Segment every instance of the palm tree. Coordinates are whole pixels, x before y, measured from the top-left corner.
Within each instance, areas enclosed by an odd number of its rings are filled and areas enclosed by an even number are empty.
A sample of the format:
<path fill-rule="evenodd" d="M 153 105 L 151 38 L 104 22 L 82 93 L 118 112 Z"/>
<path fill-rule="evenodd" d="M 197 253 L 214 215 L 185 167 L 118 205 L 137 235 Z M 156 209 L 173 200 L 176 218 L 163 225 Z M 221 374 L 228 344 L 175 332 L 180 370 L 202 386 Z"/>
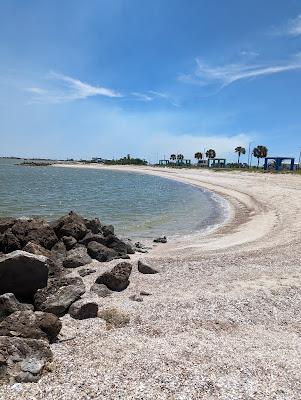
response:
<path fill-rule="evenodd" d="M 257 157 L 258 163 L 257 168 L 259 168 L 259 162 L 260 158 L 264 158 L 267 157 L 268 151 L 267 147 L 260 145 L 259 145 L 253 149 L 253 155 L 256 159 Z"/>
<path fill-rule="evenodd" d="M 246 152 L 245 148 L 240 146 L 239 146 L 235 148 L 235 152 L 238 153 L 238 166 L 240 163 L 240 157 L 242 153 L 244 155 Z"/>
<path fill-rule="evenodd" d="M 212 159 L 216 157 L 216 152 L 214 151 L 216 150 L 210 149 L 206 151 L 206 156 L 208 159 Z"/>
<path fill-rule="evenodd" d="M 178 162 L 182 161 L 184 158 L 183 154 L 178 154 L 177 157 Z"/>
<path fill-rule="evenodd" d="M 170 156 L 170 160 L 175 161 L 177 157 L 176 156 L 175 154 L 171 154 Z"/>
<path fill-rule="evenodd" d="M 195 159 L 200 160 L 203 158 L 203 154 L 200 152 L 196 152 L 194 156 Z"/>

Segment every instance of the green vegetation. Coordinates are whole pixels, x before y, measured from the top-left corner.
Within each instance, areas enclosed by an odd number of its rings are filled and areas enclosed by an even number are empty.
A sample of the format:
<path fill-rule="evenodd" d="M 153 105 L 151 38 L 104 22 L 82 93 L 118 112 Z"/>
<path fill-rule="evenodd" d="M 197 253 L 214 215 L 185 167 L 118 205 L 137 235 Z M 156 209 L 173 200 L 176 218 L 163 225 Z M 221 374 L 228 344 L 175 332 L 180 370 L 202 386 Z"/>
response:
<path fill-rule="evenodd" d="M 132 158 L 129 154 L 125 157 L 121 158 L 117 160 L 105 160 L 104 163 L 106 165 L 147 165 L 147 161 L 137 158 Z"/>
<path fill-rule="evenodd" d="M 264 158 L 267 157 L 268 151 L 267 147 L 260 145 L 259 145 L 253 149 L 253 155 L 258 161 L 257 168 L 259 168 L 259 164 L 260 158 Z"/>
<path fill-rule="evenodd" d="M 210 149 L 206 151 L 206 156 L 208 159 L 212 159 L 216 157 L 216 152 L 214 151 L 216 150 Z"/>
<path fill-rule="evenodd" d="M 240 157 L 242 153 L 244 155 L 246 152 L 245 148 L 240 146 L 239 146 L 235 148 L 235 151 L 238 155 L 238 166 L 240 163 Z"/>

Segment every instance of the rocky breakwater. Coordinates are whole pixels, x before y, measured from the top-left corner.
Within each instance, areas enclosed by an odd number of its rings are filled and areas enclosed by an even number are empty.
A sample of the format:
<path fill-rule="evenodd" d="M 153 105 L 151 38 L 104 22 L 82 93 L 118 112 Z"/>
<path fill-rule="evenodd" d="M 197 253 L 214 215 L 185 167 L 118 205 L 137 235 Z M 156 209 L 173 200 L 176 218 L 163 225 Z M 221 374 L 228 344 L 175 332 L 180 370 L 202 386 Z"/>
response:
<path fill-rule="evenodd" d="M 103 225 L 98 218 L 88 220 L 73 212 L 51 223 L 41 219 L 24 219 L 4 218 L 0 219 L 0 383 L 35 382 L 50 368 L 53 360 L 50 344 L 56 340 L 62 326 L 60 318 L 67 313 L 77 319 L 96 317 L 98 313 L 98 304 L 80 297 L 87 291 L 83 280 L 80 276 L 70 276 L 70 272 L 77 268 L 89 264 L 94 260 L 105 262 L 115 259 L 127 259 L 135 252 L 130 244 L 120 239 L 115 235 L 113 226 Z M 122 261 L 110 271 L 98 277 L 91 291 L 101 296 L 109 295 L 113 291 L 123 290 L 128 286 L 132 265 Z M 90 272 L 87 267 L 82 276 Z"/>

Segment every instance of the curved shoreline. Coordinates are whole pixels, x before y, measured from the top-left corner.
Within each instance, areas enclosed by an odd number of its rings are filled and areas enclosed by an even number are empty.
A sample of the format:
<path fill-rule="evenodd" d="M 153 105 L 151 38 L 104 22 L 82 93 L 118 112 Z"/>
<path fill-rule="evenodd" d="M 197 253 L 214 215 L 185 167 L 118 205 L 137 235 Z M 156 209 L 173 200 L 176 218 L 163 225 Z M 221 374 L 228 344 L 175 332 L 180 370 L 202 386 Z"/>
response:
<path fill-rule="evenodd" d="M 174 180 L 207 190 L 223 198 L 229 206 L 228 214 L 222 223 L 208 232 L 195 233 L 183 238 L 177 238 L 168 243 L 165 247 L 168 253 L 175 253 L 175 256 L 179 256 L 179 252 L 186 257 L 188 254 L 202 252 L 215 251 L 225 251 L 237 246 L 241 247 L 258 241 L 270 231 L 274 226 L 276 217 L 273 211 L 260 201 L 253 195 L 244 191 L 229 187 L 227 184 L 221 184 L 220 173 L 208 171 L 182 169 L 184 170 L 142 166 L 113 166 L 74 164 L 57 164 L 53 167 L 79 168 L 92 169 L 106 169 L 124 172 L 130 172 L 148 174 Z M 212 177 L 218 177 L 213 184 L 209 181 Z M 156 256 L 156 251 L 152 250 L 152 256 Z M 258 229 L 259 219 L 262 219 L 260 223 L 260 229 Z M 249 175 L 254 177 L 254 173 Z M 231 175 L 237 175 L 237 172 Z M 246 176 L 245 172 L 242 176 Z"/>

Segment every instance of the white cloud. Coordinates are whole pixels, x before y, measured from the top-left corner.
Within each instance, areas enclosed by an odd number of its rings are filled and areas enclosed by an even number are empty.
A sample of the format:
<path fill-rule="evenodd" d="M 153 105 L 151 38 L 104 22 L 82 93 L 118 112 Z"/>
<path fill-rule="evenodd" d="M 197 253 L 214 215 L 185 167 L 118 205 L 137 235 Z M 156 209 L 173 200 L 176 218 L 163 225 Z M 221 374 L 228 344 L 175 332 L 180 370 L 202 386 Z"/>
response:
<path fill-rule="evenodd" d="M 139 100 L 143 101 L 147 101 L 147 102 L 156 100 L 157 99 L 161 99 L 165 100 L 171 104 L 176 107 L 180 107 L 179 103 L 178 103 L 168 94 L 163 92 L 153 91 L 155 90 L 150 90 L 146 93 L 134 92 L 131 93 L 132 95 L 133 96 Z"/>
<path fill-rule="evenodd" d="M 297 36 L 301 35 L 301 14 L 300 14 L 295 18 L 290 20 L 287 26 L 287 30 L 286 30 L 288 35 Z"/>
<path fill-rule="evenodd" d="M 236 64 L 228 64 L 224 66 L 220 66 L 214 67 L 203 63 L 200 59 L 196 59 L 197 67 L 194 74 L 183 75 L 179 76 L 179 81 L 186 83 L 196 84 L 201 86 L 205 86 L 215 84 L 219 85 L 221 89 L 237 81 L 247 79 L 276 74 L 289 71 L 297 70 L 301 69 L 301 61 L 300 57 L 295 57 L 294 60 L 279 64 L 268 64 L 264 65 L 256 64 L 250 65 L 238 63 Z"/>
<path fill-rule="evenodd" d="M 145 101 L 152 101 L 154 98 L 153 97 L 143 93 L 136 92 L 132 92 L 132 95 L 138 99 L 138 100 Z"/>
<path fill-rule="evenodd" d="M 103 96 L 111 98 L 115 98 L 122 97 L 122 95 L 116 91 L 108 88 L 97 86 L 93 86 L 89 84 L 60 73 L 50 72 L 48 77 L 55 83 L 48 89 L 37 87 L 26 88 L 27 91 L 32 93 L 35 97 L 30 102 L 47 103 L 59 103 L 68 102 L 81 99 L 85 99 L 92 96 Z"/>

